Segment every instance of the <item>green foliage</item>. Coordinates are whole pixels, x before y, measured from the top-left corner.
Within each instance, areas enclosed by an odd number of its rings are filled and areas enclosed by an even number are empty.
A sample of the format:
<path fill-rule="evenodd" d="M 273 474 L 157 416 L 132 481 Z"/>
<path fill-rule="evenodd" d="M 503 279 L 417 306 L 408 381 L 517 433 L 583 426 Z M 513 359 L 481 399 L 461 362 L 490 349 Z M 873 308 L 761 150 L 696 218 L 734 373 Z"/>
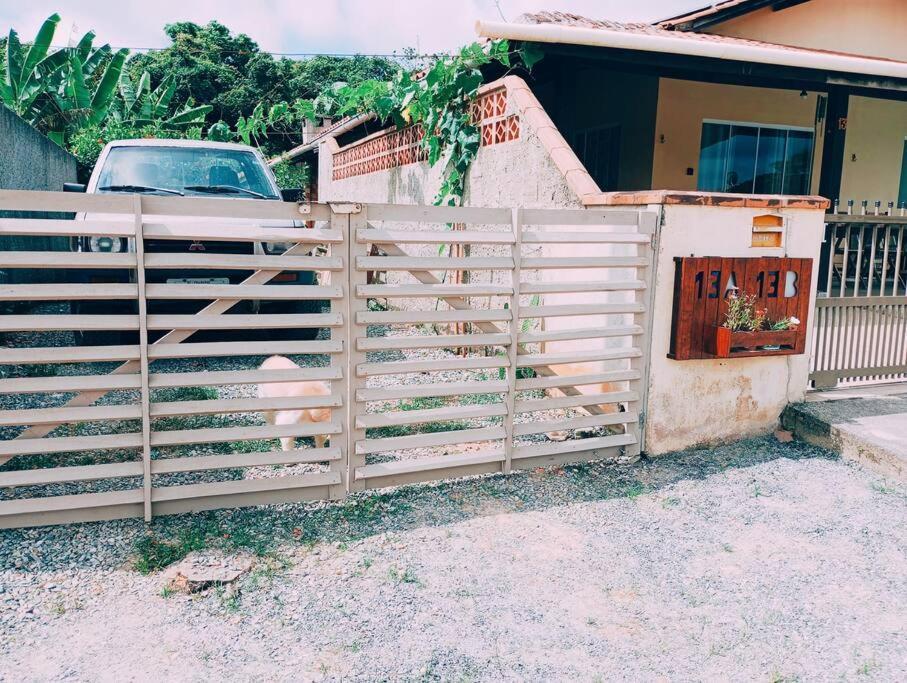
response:
<path fill-rule="evenodd" d="M 173 43 L 167 48 L 127 58 L 127 50 L 113 51 L 108 44 L 93 49 L 94 32 L 87 32 L 75 47 L 50 50 L 60 17 L 54 14 L 45 21 L 32 43 L 24 46 L 13 29 L 4 40 L 4 58 L 0 65 L 0 100 L 77 155 L 83 176 L 108 140 L 147 137 L 200 137 L 206 125 L 209 139 L 221 141 L 236 139 L 259 146 L 272 155 L 297 145 L 303 123 L 321 118 L 376 112 L 381 120 L 398 126 L 419 125 L 426 131 L 421 143 L 431 165 L 444 164 L 443 182 L 435 203 L 457 204 L 462 201 L 468 169 L 480 146 L 479 130 L 470 120 L 469 107 L 483 81 L 482 68 L 493 63 L 531 68 L 543 53 L 530 43 L 513 52 L 506 40 L 464 46 L 457 54 L 438 57 L 420 79 L 390 59 L 322 56 L 304 60 L 274 59 L 245 34 L 235 34 L 215 20 L 203 26 L 190 22 L 167 24 L 164 30 Z M 283 165 L 276 169 L 281 187 L 300 187 L 307 179 L 308 168 Z"/>
<path fill-rule="evenodd" d="M 176 86 L 176 80 L 168 74 L 152 91 L 150 75 L 145 71 L 134 84 L 128 73 L 124 72 L 120 75 L 119 86 L 120 97 L 111 111 L 111 119 L 137 129 L 153 126 L 166 130 L 182 130 L 193 127 L 199 127 L 204 124 L 206 115 L 214 108 L 210 105 L 192 106 L 188 103 L 180 111 L 170 114 L 170 105 Z"/>
<path fill-rule="evenodd" d="M 216 20 L 203 25 L 187 22 L 169 24 L 163 29 L 172 42 L 166 49 L 133 56 L 128 62 L 127 70 L 134 82 L 146 71 L 156 84 L 169 77 L 175 82 L 172 105 L 178 109 L 197 103 L 208 103 L 213 109 L 205 115 L 208 126 L 221 122 L 233 129 L 237 128 L 241 118 L 248 120 L 259 105 L 266 115 L 274 104 L 292 102 L 298 98 L 312 99 L 335 82 L 343 80 L 353 83 L 368 79 L 389 79 L 399 66 L 390 59 L 367 57 L 342 57 L 320 56 L 303 60 L 284 58 L 278 59 L 261 51 L 257 43 L 244 33 L 235 34 Z M 298 144 L 299 130 L 291 127 L 292 119 L 285 119 L 267 131 L 267 135 L 257 134 L 257 143 L 273 155 Z"/>
<path fill-rule="evenodd" d="M 239 117 L 236 132 L 243 141 L 259 143 L 281 120 L 296 125 L 303 121 L 325 116 L 340 117 L 373 112 L 382 120 L 399 126 L 420 125 L 426 133 L 420 143 L 425 150 L 430 164 L 442 163 L 444 168 L 442 185 L 435 199 L 435 203 L 454 205 L 462 202 L 468 170 L 479 149 L 481 132 L 471 120 L 469 107 L 483 81 L 481 68 L 494 62 L 510 68 L 518 61 L 528 68 L 543 55 L 536 47 L 528 46 L 513 52 L 505 39 L 484 44 L 474 43 L 463 47 L 457 54 L 437 58 L 422 78 L 416 78 L 408 71 L 399 68 L 391 80 L 369 78 L 356 82 L 335 82 L 313 98 L 278 103 L 267 108 L 260 102 L 247 117 Z"/>
<path fill-rule="evenodd" d="M 283 161 L 272 166 L 278 185 L 282 189 L 294 189 L 307 187 L 309 183 L 309 170 L 306 164 L 296 165 Z"/>
<path fill-rule="evenodd" d="M 105 118 L 115 96 L 117 84 L 128 54 L 126 50 L 113 51 L 107 44 L 95 49 L 93 45 L 95 34 L 89 30 L 75 46 L 50 51 L 60 16 L 55 14 L 45 20 L 31 44 L 22 45 L 15 30 L 10 29 L 6 41 L 3 64 L 3 79 L 0 88 L 0 100 L 34 126 L 62 144 L 69 135 L 83 126 L 100 124 Z"/>

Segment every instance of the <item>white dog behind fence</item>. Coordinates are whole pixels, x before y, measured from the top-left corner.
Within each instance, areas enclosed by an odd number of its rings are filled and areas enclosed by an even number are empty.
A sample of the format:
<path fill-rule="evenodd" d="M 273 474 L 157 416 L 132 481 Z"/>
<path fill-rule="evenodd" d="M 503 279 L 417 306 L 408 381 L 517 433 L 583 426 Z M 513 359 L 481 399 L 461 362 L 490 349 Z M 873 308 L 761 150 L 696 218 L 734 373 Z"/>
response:
<path fill-rule="evenodd" d="M 321 381 L 293 381 L 289 382 L 265 383 L 258 386 L 258 397 L 263 398 L 314 396 L 326 396 L 331 394 L 329 383 Z M 309 409 L 264 411 L 265 420 L 268 424 L 277 425 L 329 422 L 331 418 L 331 408 L 313 408 Z M 271 356 L 262 363 L 261 370 L 299 369 L 299 365 L 284 356 Z M 295 443 L 295 437 L 281 437 L 283 451 L 293 450 Z M 328 437 L 324 435 L 314 435 L 316 448 L 324 447 Z"/>

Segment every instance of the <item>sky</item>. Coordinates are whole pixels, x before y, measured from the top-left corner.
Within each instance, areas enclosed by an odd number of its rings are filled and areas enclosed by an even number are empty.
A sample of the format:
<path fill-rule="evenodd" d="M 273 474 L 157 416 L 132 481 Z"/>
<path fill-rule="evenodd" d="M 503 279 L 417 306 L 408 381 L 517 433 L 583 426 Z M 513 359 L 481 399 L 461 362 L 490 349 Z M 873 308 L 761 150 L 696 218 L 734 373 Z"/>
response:
<path fill-rule="evenodd" d="M 266 51 L 278 53 L 342 53 L 385 54 L 411 47 L 424 54 L 451 50 L 475 39 L 474 23 L 477 18 L 514 21 L 521 13 L 549 9 L 556 9 L 592 17 L 626 21 L 650 21 L 709 4 L 708 0 L 442 0 L 202 0 L 6 0 L 0 0 L 0 30 L 4 34 L 13 26 L 24 41 L 33 36 L 44 19 L 56 11 L 62 18 L 55 41 L 64 44 L 70 35 L 80 36 L 91 28 L 98 34 L 96 44 L 109 43 L 115 47 L 146 48 L 165 47 L 168 41 L 162 29 L 165 24 L 180 21 L 203 23 L 215 18 L 234 31 L 248 34 Z"/>

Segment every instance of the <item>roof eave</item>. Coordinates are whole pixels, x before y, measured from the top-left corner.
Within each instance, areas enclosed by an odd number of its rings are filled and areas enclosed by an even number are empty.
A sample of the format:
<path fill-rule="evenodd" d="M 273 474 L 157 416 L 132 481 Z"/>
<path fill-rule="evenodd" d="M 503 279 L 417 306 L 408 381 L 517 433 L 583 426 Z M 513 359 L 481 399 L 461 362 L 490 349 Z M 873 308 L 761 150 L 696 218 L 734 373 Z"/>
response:
<path fill-rule="evenodd" d="M 859 56 L 766 45 L 698 40 L 686 36 L 660 35 L 603 29 L 544 24 L 515 24 L 479 20 L 476 24 L 477 33 L 483 37 L 497 39 L 504 38 L 521 41 L 623 49 L 773 65 L 886 78 L 907 82 L 907 63 Z"/>

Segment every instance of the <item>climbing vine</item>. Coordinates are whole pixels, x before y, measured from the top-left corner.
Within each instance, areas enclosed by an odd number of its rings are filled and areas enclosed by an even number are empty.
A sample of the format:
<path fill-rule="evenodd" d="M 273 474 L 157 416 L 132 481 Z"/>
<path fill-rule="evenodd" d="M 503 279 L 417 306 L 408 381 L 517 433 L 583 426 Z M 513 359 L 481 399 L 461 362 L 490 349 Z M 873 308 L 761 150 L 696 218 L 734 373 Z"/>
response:
<path fill-rule="evenodd" d="M 462 202 L 468 170 L 480 147 L 480 131 L 470 118 L 469 105 L 474 100 L 483 81 L 481 67 L 496 62 L 508 68 L 520 65 L 529 70 L 544 55 L 535 44 L 525 44 L 518 50 L 511 50 L 508 40 L 497 40 L 485 44 L 473 43 L 462 48 L 455 54 L 440 57 L 421 74 L 415 75 L 400 69 L 390 81 L 370 79 L 354 85 L 338 82 L 311 100 L 297 100 L 292 103 L 280 102 L 267 109 L 260 103 L 250 116 L 239 118 L 236 134 L 247 144 L 266 138 L 269 130 L 327 116 L 337 117 L 373 113 L 384 122 L 399 126 L 420 125 L 424 132 L 420 144 L 425 151 L 430 165 L 443 164 L 442 184 L 435 199 L 436 204 L 456 205 Z"/>

